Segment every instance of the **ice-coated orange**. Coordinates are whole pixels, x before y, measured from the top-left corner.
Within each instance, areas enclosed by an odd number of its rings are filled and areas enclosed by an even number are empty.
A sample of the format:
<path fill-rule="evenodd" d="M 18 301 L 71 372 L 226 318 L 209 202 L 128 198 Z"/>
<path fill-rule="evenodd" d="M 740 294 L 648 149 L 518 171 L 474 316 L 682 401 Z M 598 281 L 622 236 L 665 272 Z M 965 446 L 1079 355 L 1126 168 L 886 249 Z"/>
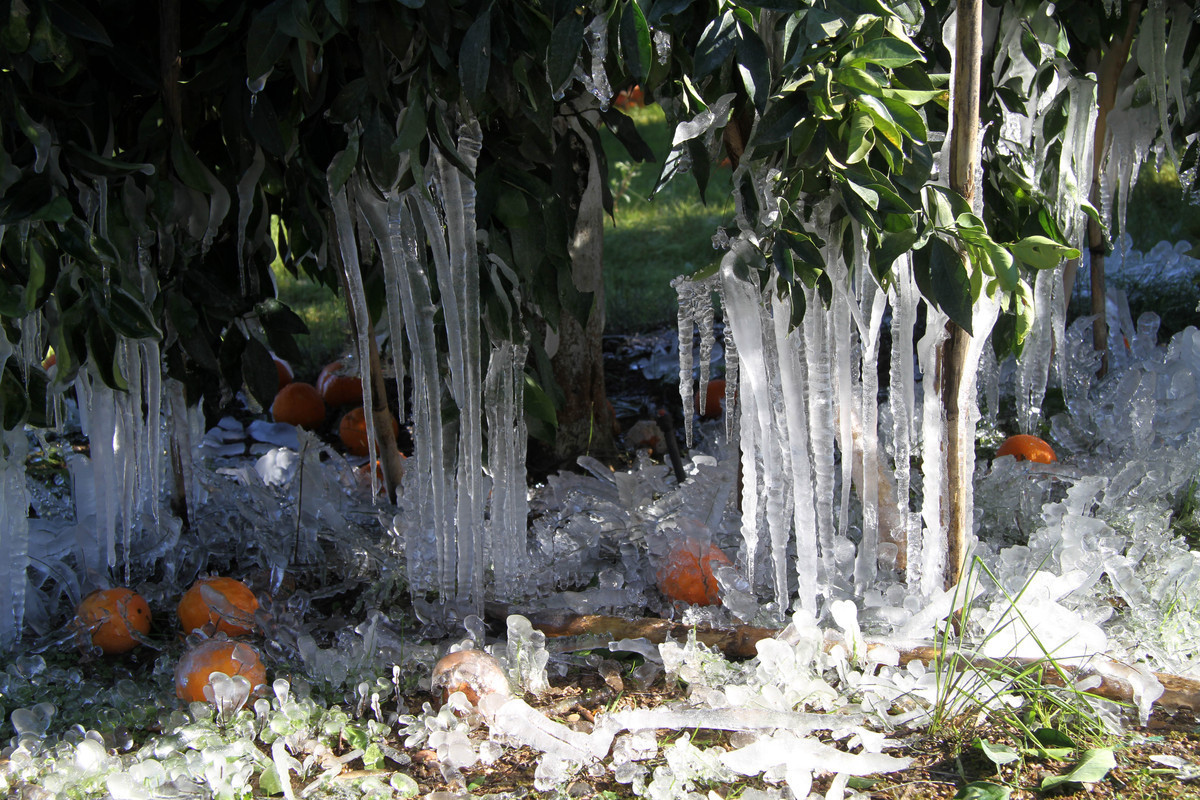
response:
<path fill-rule="evenodd" d="M 704 543 L 692 536 L 684 536 L 673 541 L 669 551 L 659 564 L 656 576 L 659 589 L 668 599 L 699 605 L 716 605 L 720 604 L 719 585 L 713 574 L 714 566 L 731 565 L 730 560 L 722 550 L 712 543 Z"/>
<path fill-rule="evenodd" d="M 287 423 L 308 429 L 319 427 L 325 421 L 326 409 L 320 394 L 313 385 L 302 382 L 291 382 L 278 391 L 271 407 L 271 413 L 276 422 Z"/>
<path fill-rule="evenodd" d="M 226 640 L 206 640 L 183 654 L 175 669 L 175 683 L 178 697 L 189 702 L 206 700 L 203 690 L 213 672 L 220 672 L 232 677 L 240 675 L 249 680 L 252 690 L 266 684 L 266 668 L 257 651 L 245 643 Z"/>
<path fill-rule="evenodd" d="M 1018 461 L 1027 460 L 1047 464 L 1057 461 L 1056 454 L 1048 443 L 1036 436 L 1025 434 L 1017 434 L 1006 439 L 996 451 L 996 456 L 1013 455 Z"/>
<path fill-rule="evenodd" d="M 144 598 L 128 588 L 116 587 L 93 592 L 82 600 L 76 611 L 76 624 L 83 635 L 90 635 L 92 644 L 107 654 L 115 654 L 127 652 L 140 644 L 133 631 L 143 636 L 149 632 L 151 621 L 150 609 Z"/>
<path fill-rule="evenodd" d="M 361 405 L 349 411 L 343 416 L 339 426 L 339 436 L 349 452 L 357 456 L 366 456 L 368 452 L 368 443 L 365 419 L 365 411 Z M 389 414 L 391 418 L 394 438 L 399 434 L 399 426 L 397 420 Z"/>
<path fill-rule="evenodd" d="M 227 577 L 204 577 L 197 580 L 182 597 L 178 607 L 178 615 L 185 635 L 206 625 L 214 625 L 216 631 L 232 636 L 248 634 L 254 630 L 254 614 L 259 604 L 254 594 L 243 582 Z"/>

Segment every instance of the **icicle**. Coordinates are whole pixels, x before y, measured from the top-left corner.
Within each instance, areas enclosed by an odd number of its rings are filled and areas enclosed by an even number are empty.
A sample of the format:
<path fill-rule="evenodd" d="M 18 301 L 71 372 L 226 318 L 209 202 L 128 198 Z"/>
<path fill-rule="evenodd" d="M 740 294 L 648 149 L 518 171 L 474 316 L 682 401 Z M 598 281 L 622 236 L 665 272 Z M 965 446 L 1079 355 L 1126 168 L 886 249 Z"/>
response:
<path fill-rule="evenodd" d="M 682 403 L 686 446 L 690 449 L 693 443 L 694 415 L 691 410 L 694 402 L 692 377 L 693 371 L 693 350 L 692 343 L 695 325 L 692 315 L 691 295 L 695 290 L 694 284 L 687 277 L 680 277 L 672 281 L 672 285 L 676 290 L 678 299 L 677 326 L 679 365 L 679 390 Z M 705 409 L 705 400 L 706 386 L 702 380 L 698 395 L 701 414 Z"/>
<path fill-rule="evenodd" d="M 14 430 L 0 432 L 0 511 L 0 549 L 4 553 L 3 563 L 0 567 L 0 596 L 6 600 L 0 606 L 0 651 L 10 650 L 20 639 L 25 613 L 25 600 L 27 583 L 26 570 L 29 564 L 29 537 L 28 518 L 29 498 L 25 468 L 28 444 L 24 430 L 20 427 Z M 7 359 L 7 353 L 0 353 L 0 370 Z M 7 341 L 0 332 L 0 346 L 7 345 Z"/>
<path fill-rule="evenodd" d="M 836 369 L 833 376 L 836 395 L 837 440 L 841 456 L 841 469 L 842 481 L 838 528 L 839 535 L 843 541 L 848 541 L 849 523 L 849 511 L 854 457 L 853 426 L 852 414 L 853 402 L 853 365 L 855 357 L 851 326 L 851 303 L 857 305 L 848 293 L 848 269 L 838 254 L 828 253 L 833 256 L 828 262 L 834 290 L 829 339 Z"/>
<path fill-rule="evenodd" d="M 921 551 L 921 534 L 909 522 L 910 467 L 916 414 L 914 360 L 914 329 L 920 300 L 913 277 L 910 256 L 905 254 L 893 264 L 894 286 L 889 401 L 891 407 L 893 426 L 892 436 L 897 494 L 897 516 L 902 522 L 905 548 L 904 569 L 906 583 L 910 588 L 920 585 Z"/>
<path fill-rule="evenodd" d="M 412 366 L 415 469 L 409 469 L 416 502 L 415 520 L 405 520 L 404 533 L 410 585 L 414 593 L 435 590 L 446 598 L 455 595 L 453 552 L 455 532 L 447 497 L 449 488 L 446 465 L 445 433 L 442 421 L 442 389 L 434 319 L 437 308 L 432 299 L 432 291 L 425 258 L 425 240 L 412 205 L 421 203 L 414 189 L 402 195 L 389 193 L 386 203 L 364 193 L 359 205 L 380 248 L 387 285 L 395 287 L 402 306 L 402 317 Z M 442 238 L 440 225 L 431 238 Z M 436 569 L 430 571 L 429 563 L 436 564 Z"/>
<path fill-rule="evenodd" d="M 1053 342 L 1052 309 L 1056 302 L 1056 288 L 1062 285 L 1061 267 L 1051 270 L 1040 270 L 1036 276 L 1034 291 L 1034 319 L 1033 326 L 1026 339 L 1023 352 L 1017 361 L 1016 388 L 1017 415 L 1018 427 L 1021 432 L 1029 434 L 1035 433 L 1040 420 L 1041 406 L 1044 397 L 1049 372 Z"/>
<path fill-rule="evenodd" d="M 1170 134 L 1171 128 L 1168 118 L 1170 100 L 1168 83 L 1174 84 L 1176 92 L 1181 92 L 1179 85 L 1183 79 L 1182 73 L 1168 74 L 1167 69 L 1168 45 L 1167 35 L 1168 13 L 1166 0 L 1153 0 L 1148 5 L 1140 24 L 1136 42 L 1138 63 L 1148 77 L 1152 101 L 1151 105 L 1156 112 L 1158 129 L 1162 132 L 1173 161 L 1177 161 Z M 1187 11 L 1177 11 L 1180 18 L 1172 28 L 1186 30 L 1191 26 L 1182 22 Z M 1178 62 L 1182 63 L 1182 40 L 1177 44 Z M 1172 43 L 1176 41 L 1176 31 L 1172 31 Z M 1186 31 L 1181 39 L 1186 40 Z M 1172 62 L 1176 61 L 1174 52 Z"/>
<path fill-rule="evenodd" d="M 497 596 L 513 600 L 526 584 L 528 520 L 528 497 L 526 463 L 527 435 L 524 413 L 524 368 L 528 352 L 528 345 L 500 341 L 493 347 L 485 382 L 485 403 L 488 426 L 488 464 L 492 477 L 491 509 L 488 526 Z"/>
<path fill-rule="evenodd" d="M 1065 240 L 1071 242 L 1081 240 L 1086 224 L 1086 216 L 1082 209 L 1091 187 L 1094 135 L 1097 115 L 1096 82 L 1089 78 L 1073 78 L 1068 83 L 1067 89 L 1069 100 L 1068 120 L 1064 131 L 1058 171 L 1058 185 L 1055 197 L 1055 215 L 1062 227 Z"/>
<path fill-rule="evenodd" d="M 871 309 L 863 337 L 861 360 L 861 420 L 860 447 L 852 451 L 851 459 L 857 463 L 860 449 L 862 466 L 861 497 L 863 512 L 862 539 L 855 565 L 855 592 L 860 595 L 874 586 L 878 570 L 878 564 L 881 518 L 892 521 L 891 509 L 881 512 L 880 503 L 881 495 L 886 494 L 890 499 L 890 492 L 882 493 L 880 489 L 881 469 L 878 442 L 878 364 L 879 338 L 887 298 L 876 282 L 861 250 L 857 273 L 861 278 L 863 307 Z"/>
<path fill-rule="evenodd" d="M 117 563 L 115 549 L 117 516 L 116 503 L 118 495 L 115 481 L 116 461 L 113 444 L 117 437 L 113 391 L 97 376 L 93 375 L 90 368 L 79 371 L 76 383 L 81 421 L 88 439 L 94 480 L 97 518 L 92 528 L 93 538 L 83 546 L 88 569 L 102 570 Z"/>
<path fill-rule="evenodd" d="M 796 572 L 798 583 L 797 603 L 799 607 L 815 614 L 818 593 L 819 553 L 814 485 L 809 434 L 806 385 L 808 387 L 805 345 L 801 328 L 789 331 L 792 301 L 772 294 L 772 312 L 775 347 L 779 357 L 780 385 L 788 434 L 789 459 L 791 472 L 792 504 L 796 542 Z M 798 287 L 793 291 L 803 291 Z"/>
<path fill-rule="evenodd" d="M 438 263 L 438 278 L 442 308 L 446 313 L 446 327 L 452 342 L 450 368 L 452 386 L 458 389 L 459 423 L 457 533 L 458 600 L 473 604 L 477 613 L 482 613 L 484 559 L 483 520 L 486 495 L 482 485 L 482 423 L 481 350 L 478 247 L 476 242 L 475 187 L 470 176 L 462 173 L 439 153 L 437 159 L 439 182 L 442 190 L 449 252 L 449 271 Z M 478 122 L 472 119 L 459 127 L 458 153 L 469 170 L 473 170 L 482 146 L 482 133 Z M 451 331 L 450 305 L 456 308 L 459 331 Z"/>
<path fill-rule="evenodd" d="M 369 370 L 373 331 L 367 306 L 358 256 L 357 237 L 355 233 L 355 219 L 350 210 L 350 196 L 351 186 L 365 194 L 372 190 L 356 179 L 354 181 L 336 190 L 330 185 L 330 193 L 337 233 L 337 237 L 356 335 L 356 355 L 360 367 L 363 407 L 369 411 L 373 408 L 373 387 Z M 368 448 L 368 465 L 376 464 L 376 437 L 374 413 L 365 413 L 364 418 Z M 373 499 L 378 496 L 379 480 L 376 469 L 371 468 L 369 472 Z"/>

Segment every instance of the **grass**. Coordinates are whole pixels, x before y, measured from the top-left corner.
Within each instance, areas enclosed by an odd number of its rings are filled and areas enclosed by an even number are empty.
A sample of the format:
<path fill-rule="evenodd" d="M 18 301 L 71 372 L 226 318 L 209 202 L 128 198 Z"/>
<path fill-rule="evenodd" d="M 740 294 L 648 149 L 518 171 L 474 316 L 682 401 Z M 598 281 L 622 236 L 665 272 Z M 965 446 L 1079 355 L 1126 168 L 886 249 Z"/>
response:
<path fill-rule="evenodd" d="M 314 383 L 321 368 L 349 350 L 352 344 L 347 308 L 341 297 L 328 287 L 303 276 L 298 277 L 279 265 L 275 265 L 274 271 L 279 297 L 304 320 L 310 333 L 296 336 L 297 345 L 303 357 L 302 361 L 292 364 L 296 379 Z"/>
<path fill-rule="evenodd" d="M 651 197 L 661 166 L 669 152 L 672 133 L 659 106 L 630 109 L 639 131 L 658 159 L 653 163 L 634 163 L 614 136 L 605 132 L 603 139 L 609 162 L 615 214 L 605 222 L 604 255 L 607 329 L 615 334 L 649 330 L 674 323 L 677 309 L 676 296 L 669 283 L 676 277 L 692 273 L 712 263 L 720 254 L 712 247 L 712 237 L 718 227 L 731 221 L 733 213 L 729 168 L 717 168 L 711 177 L 707 193 L 708 204 L 702 202 L 694 180 L 686 175 L 677 178 Z"/>

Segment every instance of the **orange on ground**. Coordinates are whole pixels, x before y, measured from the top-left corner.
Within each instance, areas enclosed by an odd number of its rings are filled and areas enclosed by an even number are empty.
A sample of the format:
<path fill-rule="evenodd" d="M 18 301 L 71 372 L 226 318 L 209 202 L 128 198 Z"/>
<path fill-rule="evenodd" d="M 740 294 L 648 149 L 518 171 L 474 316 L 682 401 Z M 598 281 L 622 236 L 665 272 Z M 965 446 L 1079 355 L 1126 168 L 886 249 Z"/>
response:
<path fill-rule="evenodd" d="M 725 378 L 717 378 L 709 381 L 706 388 L 705 401 L 705 406 L 703 414 L 700 410 L 699 394 L 694 396 L 695 411 L 702 419 L 711 420 L 719 419 L 722 415 L 725 401 L 726 383 Z"/>
<path fill-rule="evenodd" d="M 254 614 L 260 604 L 254 594 L 243 582 L 227 577 L 205 577 L 197 580 L 182 597 L 178 607 L 178 615 L 185 635 L 206 625 L 215 625 L 215 630 L 233 636 L 248 634 L 254 630 Z"/>
<path fill-rule="evenodd" d="M 94 591 L 82 600 L 76 611 L 76 623 L 80 631 L 85 634 L 90 633 L 92 644 L 107 654 L 125 653 L 140 643 L 132 631 L 144 636 L 149 632 L 151 621 L 150 609 L 145 599 L 128 588 L 118 587 Z"/>
<path fill-rule="evenodd" d="M 343 372 L 343 365 L 341 361 L 334 361 L 324 367 L 319 374 L 316 386 L 325 404 L 329 406 L 340 406 L 358 404 L 362 404 L 362 384 L 359 376 Z"/>
<path fill-rule="evenodd" d="M 1018 461 L 1027 460 L 1047 464 L 1057 461 L 1056 454 L 1048 443 L 1035 436 L 1024 434 L 1017 434 L 1006 439 L 996 451 L 996 456 L 1013 455 Z"/>
<path fill-rule="evenodd" d="M 281 389 L 291 383 L 294 378 L 294 372 L 290 365 L 285 361 L 277 356 L 272 355 L 273 360 L 276 368 L 278 385 L 276 390 Z"/>
<path fill-rule="evenodd" d="M 292 382 L 280 389 L 273 402 L 271 412 L 276 422 L 288 423 L 308 429 L 316 428 L 324 422 L 326 413 L 325 405 L 317 389 L 310 384 L 299 382 Z"/>
<path fill-rule="evenodd" d="M 178 697 L 189 702 L 206 700 L 203 690 L 208 685 L 211 673 L 220 672 L 232 677 L 240 675 L 249 680 L 252 690 L 266 684 L 266 668 L 256 650 L 245 643 L 226 640 L 207 640 L 188 651 L 180 658 L 175 670 L 175 683 Z"/>
<path fill-rule="evenodd" d="M 686 536 L 673 541 L 668 553 L 659 564 L 656 576 L 659 589 L 669 599 L 699 605 L 716 605 L 720 604 L 719 585 L 713 574 L 713 566 L 730 565 L 730 561 L 724 552 L 714 544 L 703 544 L 694 537 Z"/>
<path fill-rule="evenodd" d="M 343 416 L 339 426 L 339 436 L 349 452 L 357 456 L 366 456 L 368 452 L 368 442 L 365 421 L 365 412 L 362 405 L 349 411 Z M 396 419 L 389 414 L 392 422 L 393 436 L 397 436 L 399 432 L 399 425 Z"/>

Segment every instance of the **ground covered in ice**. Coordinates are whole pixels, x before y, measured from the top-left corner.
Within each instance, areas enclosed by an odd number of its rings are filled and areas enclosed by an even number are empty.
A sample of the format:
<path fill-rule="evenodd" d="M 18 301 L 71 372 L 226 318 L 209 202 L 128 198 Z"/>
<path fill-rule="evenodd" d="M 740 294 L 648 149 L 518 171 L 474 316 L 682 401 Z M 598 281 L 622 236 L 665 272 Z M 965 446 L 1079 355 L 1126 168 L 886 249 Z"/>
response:
<path fill-rule="evenodd" d="M 53 477 L 33 496 L 40 520 L 60 535 L 35 540 L 34 629 L 0 675 L 0 705 L 13 735 L 0 755 L 0 790 L 24 798 L 525 796 L 535 791 L 574 797 L 1033 797 L 1197 797 L 1200 739 L 1190 706 L 1170 716 L 1152 706 L 1169 688 L 1155 674 L 1200 677 L 1200 560 L 1195 551 L 1200 435 L 1200 334 L 1192 328 L 1159 345 L 1149 322 L 1133 330 L 1104 382 L 1068 374 L 1047 427 L 1061 460 L 1046 466 L 990 458 L 1005 414 L 982 420 L 977 491 L 978 565 L 961 589 L 919 603 L 896 581 L 860 598 L 828 596 L 817 613 L 784 613 L 734 571 L 720 572 L 726 605 L 702 611 L 673 606 L 655 588 L 656 561 L 673 535 L 706 535 L 732 555 L 744 550 L 736 523 L 736 471 L 723 449 L 724 421 L 703 422 L 681 486 L 662 457 L 631 449 L 617 462 L 583 458 L 577 470 L 552 474 L 533 491 L 528 597 L 475 617 L 409 594 L 394 509 L 374 505 L 356 467 L 325 440 L 232 417 L 210 430 L 195 480 L 206 499 L 188 523 L 140 545 L 130 576 L 157 619 L 147 643 L 126 656 L 102 657 L 76 649 L 68 627 L 72 520 L 55 527 Z M 182 649 L 173 614 L 180 593 L 196 576 L 210 571 L 245 578 L 263 598 L 254 643 L 269 662 L 272 685 L 257 698 L 224 684 L 214 706 L 176 700 L 172 673 Z M 627 423 L 654 419 L 678 368 L 669 333 L 610 343 L 622 389 L 614 404 Z M 512 688 L 470 704 L 462 694 L 441 695 L 432 683 L 435 662 L 449 651 L 490 651 Z M 677 621 L 668 631 L 608 628 L 606 618 L 648 615 Z M 1127 688 L 1124 702 L 1092 695 L 1108 683 Z M 553 632 L 574 621 L 597 621 L 548 638 L 529 622 Z M 1042 675 L 1059 671 L 1068 688 L 1043 687 Z M 1091 334 L 1079 326 L 1070 339 L 1081 347 Z"/>

